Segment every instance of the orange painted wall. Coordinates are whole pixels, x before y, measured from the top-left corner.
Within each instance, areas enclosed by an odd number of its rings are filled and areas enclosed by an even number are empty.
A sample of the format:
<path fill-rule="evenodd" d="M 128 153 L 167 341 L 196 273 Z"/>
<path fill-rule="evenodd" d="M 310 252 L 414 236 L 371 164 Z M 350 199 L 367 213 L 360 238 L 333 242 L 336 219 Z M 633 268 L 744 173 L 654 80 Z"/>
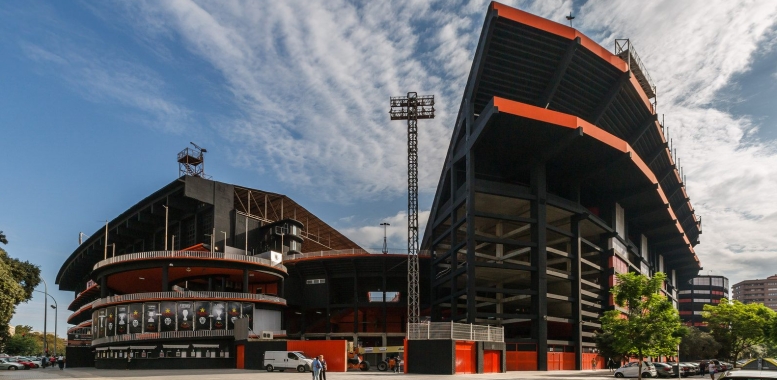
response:
<path fill-rule="evenodd" d="M 538 369 L 537 356 L 537 352 L 533 351 L 506 351 L 506 365 L 508 371 L 535 371 Z"/>
<path fill-rule="evenodd" d="M 592 358 L 596 358 L 597 362 L 596 369 L 606 369 L 606 359 L 602 357 L 595 353 L 584 353 L 582 358 L 583 362 L 583 370 L 592 370 Z"/>
<path fill-rule="evenodd" d="M 477 353 L 474 342 L 458 341 L 456 342 L 455 365 L 455 374 L 469 374 L 476 373 L 476 357 Z"/>
<path fill-rule="evenodd" d="M 302 341 L 290 341 L 287 341 L 287 351 L 302 351 L 307 356 L 311 358 L 318 355 L 324 355 L 327 364 L 328 372 L 346 372 L 347 348 L 347 341 L 343 340 L 324 340 Z"/>
<path fill-rule="evenodd" d="M 244 369 L 245 367 L 245 346 L 243 345 L 237 345 L 236 350 L 236 368 L 239 369 Z"/>
<path fill-rule="evenodd" d="M 483 357 L 483 373 L 499 373 L 501 368 L 501 360 L 500 362 L 501 351 L 491 350 L 484 350 Z"/>

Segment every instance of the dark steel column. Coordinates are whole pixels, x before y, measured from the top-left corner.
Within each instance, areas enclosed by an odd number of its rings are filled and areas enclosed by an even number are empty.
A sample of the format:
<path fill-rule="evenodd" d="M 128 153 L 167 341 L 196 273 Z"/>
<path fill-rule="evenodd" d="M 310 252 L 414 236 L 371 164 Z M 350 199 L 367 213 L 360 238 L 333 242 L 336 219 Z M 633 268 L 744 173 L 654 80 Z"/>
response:
<path fill-rule="evenodd" d="M 100 278 L 100 297 L 103 298 L 108 297 L 108 293 L 107 280 L 105 276 L 104 276 Z"/>
<path fill-rule="evenodd" d="M 457 283 L 455 275 L 454 275 L 458 268 L 458 257 L 457 253 L 453 251 L 453 247 L 455 247 L 458 242 L 455 228 L 451 228 L 450 233 L 450 249 L 449 247 L 451 268 L 447 276 L 450 278 L 450 285 L 451 291 L 449 296 L 450 308 L 450 320 L 455 321 L 455 316 L 458 315 L 457 299 L 453 296 L 457 291 Z M 452 162 L 450 167 L 451 185 L 451 204 L 452 206 L 456 204 L 456 187 L 457 177 L 455 167 L 455 163 Z M 451 207 L 451 226 L 456 225 L 457 220 L 455 207 Z"/>
<path fill-rule="evenodd" d="M 208 278 L 208 291 L 213 291 L 213 277 L 211 276 L 209 277 Z"/>
<path fill-rule="evenodd" d="M 576 343 L 575 352 L 575 367 L 578 371 L 583 369 L 582 349 L 583 327 L 582 312 L 581 275 L 582 277 L 581 258 L 580 216 L 574 215 L 571 221 L 571 231 L 573 235 L 571 239 L 572 271 L 572 289 L 571 294 L 574 300 L 572 306 L 572 317 L 574 326 L 573 335 Z"/>
<path fill-rule="evenodd" d="M 531 187 L 532 193 L 535 197 L 531 203 L 531 216 L 536 222 L 532 227 L 532 242 L 537 245 L 532 251 L 532 264 L 536 269 L 532 276 L 532 289 L 537 293 L 532 300 L 532 313 L 535 318 L 532 324 L 532 338 L 537 340 L 538 370 L 547 371 L 547 354 L 548 350 L 547 337 L 548 328 L 547 321 L 547 257 L 546 246 L 547 242 L 546 217 L 546 202 L 547 198 L 546 183 L 546 169 L 544 163 L 537 163 L 531 170 Z"/>
<path fill-rule="evenodd" d="M 249 293 L 249 274 L 247 269 L 244 269 L 243 272 L 243 293 Z"/>
<path fill-rule="evenodd" d="M 467 288 L 466 294 L 467 310 L 467 323 L 475 323 L 477 310 L 476 289 L 476 268 L 475 264 L 476 260 L 475 219 L 475 163 L 474 150 L 470 149 L 467 153 L 466 158 L 466 187 L 467 197 L 466 202 L 467 244 L 467 265 L 466 269 L 467 275 L 467 280 L 466 284 Z"/>
<path fill-rule="evenodd" d="M 385 334 L 387 333 L 387 305 L 386 301 L 387 279 L 387 267 L 388 263 L 387 262 L 386 257 L 381 258 L 383 263 L 382 268 L 383 269 L 382 276 L 382 289 L 383 293 L 382 314 L 382 333 Z"/>
<path fill-rule="evenodd" d="M 168 268 L 170 268 L 166 265 L 162 267 L 162 280 L 161 278 L 162 291 L 165 292 L 169 291 L 168 269 Z"/>
<path fill-rule="evenodd" d="M 355 335 L 359 332 L 358 325 L 359 322 L 358 319 L 358 276 L 358 275 L 354 276 L 354 287 L 353 285 L 354 291 L 353 295 L 354 297 L 353 301 L 354 303 L 353 331 Z"/>

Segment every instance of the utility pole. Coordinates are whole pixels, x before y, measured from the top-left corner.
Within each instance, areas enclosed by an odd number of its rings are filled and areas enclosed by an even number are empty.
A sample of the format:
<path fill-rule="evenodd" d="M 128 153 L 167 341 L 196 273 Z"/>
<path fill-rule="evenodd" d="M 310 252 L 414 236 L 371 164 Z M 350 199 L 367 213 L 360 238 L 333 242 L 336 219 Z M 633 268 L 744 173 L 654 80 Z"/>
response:
<path fill-rule="evenodd" d="M 390 120 L 407 120 L 408 140 L 408 265 L 408 323 L 419 323 L 420 309 L 419 286 L 419 261 L 418 257 L 419 243 L 418 200 L 418 142 L 417 123 L 418 119 L 429 119 L 434 118 L 434 95 L 418 96 L 417 92 L 408 92 L 406 97 L 390 97 Z"/>

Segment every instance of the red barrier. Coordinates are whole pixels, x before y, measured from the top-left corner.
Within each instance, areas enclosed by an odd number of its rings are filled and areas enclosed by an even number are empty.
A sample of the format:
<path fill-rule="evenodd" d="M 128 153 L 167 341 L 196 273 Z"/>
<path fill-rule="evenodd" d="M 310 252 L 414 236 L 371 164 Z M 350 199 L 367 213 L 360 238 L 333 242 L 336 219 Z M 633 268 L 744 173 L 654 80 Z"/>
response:
<path fill-rule="evenodd" d="M 497 373 L 501 372 L 501 361 L 500 359 L 501 355 L 501 351 L 493 350 L 484 350 L 483 357 L 483 373 Z"/>
<path fill-rule="evenodd" d="M 508 371 L 537 371 L 538 367 L 537 356 L 537 351 L 506 351 L 506 365 Z"/>
<path fill-rule="evenodd" d="M 456 365 L 455 370 L 455 374 L 469 374 L 476 373 L 476 357 L 477 353 L 474 342 L 458 341 L 456 343 L 455 361 Z"/>
<path fill-rule="evenodd" d="M 318 355 L 324 355 L 327 366 L 328 372 L 345 372 L 347 359 L 347 341 L 343 340 L 318 340 L 296 341 L 291 340 L 287 342 L 287 351 L 301 351 L 307 356 L 311 358 Z"/>

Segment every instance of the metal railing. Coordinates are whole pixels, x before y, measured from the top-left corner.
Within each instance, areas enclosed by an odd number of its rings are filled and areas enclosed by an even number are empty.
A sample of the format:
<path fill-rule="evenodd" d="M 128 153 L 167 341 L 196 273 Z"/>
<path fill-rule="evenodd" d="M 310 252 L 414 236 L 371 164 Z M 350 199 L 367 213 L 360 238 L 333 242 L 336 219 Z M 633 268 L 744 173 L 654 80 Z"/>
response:
<path fill-rule="evenodd" d="M 351 249 L 347 249 L 343 250 L 319 251 L 288 255 L 284 257 L 284 261 L 291 261 L 310 258 L 319 257 L 344 256 L 345 255 L 377 255 L 384 254 L 379 250 Z M 407 251 L 401 252 L 394 252 L 393 250 L 387 253 L 390 255 L 394 254 L 397 255 L 407 255 Z M 419 252 L 419 256 L 430 256 L 430 251 L 425 250 Z"/>
<path fill-rule="evenodd" d="M 408 340 L 459 340 L 474 341 L 497 342 L 504 342 L 504 328 L 451 322 L 428 322 L 424 323 L 408 323 L 407 336 Z"/>
<path fill-rule="evenodd" d="M 153 340 L 165 339 L 186 338 L 222 337 L 230 337 L 234 335 L 234 330 L 194 330 L 190 331 L 176 331 L 162 332 L 142 333 L 108 336 L 92 340 L 92 346 L 96 345 L 136 341 Z M 286 336 L 286 330 L 272 331 L 274 336 Z"/>
<path fill-rule="evenodd" d="M 109 304 L 122 303 L 147 300 L 152 299 L 163 299 L 167 298 L 174 299 L 231 299 L 253 301 L 271 302 L 286 305 L 286 300 L 279 297 L 262 294 L 231 292 L 201 291 L 184 291 L 180 292 L 173 291 L 169 292 L 157 292 L 139 293 L 111 296 L 94 301 L 91 305 L 94 309 Z"/>
<path fill-rule="evenodd" d="M 120 255 L 100 261 L 94 265 L 93 270 L 109 265 L 121 262 L 146 259 L 185 259 L 189 258 L 202 259 L 224 259 L 244 262 L 272 267 L 287 272 L 286 268 L 280 263 L 274 263 L 269 260 L 263 258 L 252 256 L 231 253 L 200 251 L 151 251 L 147 252 L 140 252 Z"/>
<path fill-rule="evenodd" d="M 639 74 L 644 78 L 637 78 L 640 79 L 644 79 L 644 83 L 640 83 L 647 94 L 648 98 L 655 98 L 656 88 L 647 70 L 633 46 L 630 42 L 630 39 L 615 39 L 615 54 L 619 56 L 627 62 L 631 71 Z"/>

